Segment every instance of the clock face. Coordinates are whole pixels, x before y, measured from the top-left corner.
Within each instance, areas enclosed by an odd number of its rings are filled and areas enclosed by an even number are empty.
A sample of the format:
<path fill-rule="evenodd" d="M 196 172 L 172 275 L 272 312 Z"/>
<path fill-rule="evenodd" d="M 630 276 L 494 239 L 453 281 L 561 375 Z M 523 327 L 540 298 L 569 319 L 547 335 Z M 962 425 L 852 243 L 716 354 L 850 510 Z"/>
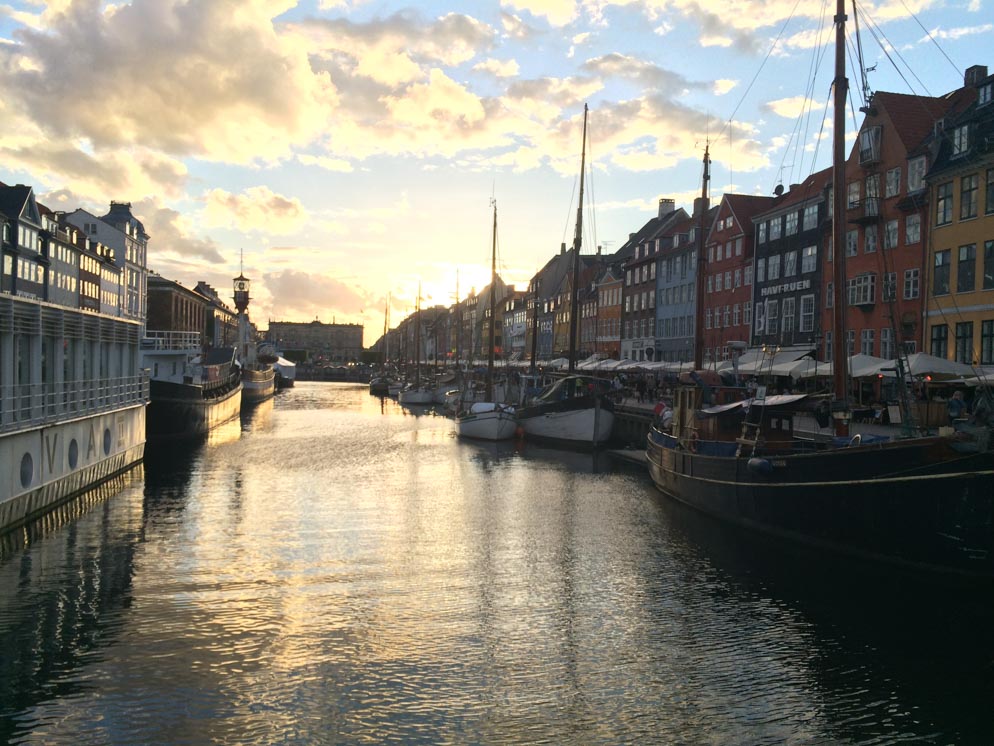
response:
<path fill-rule="evenodd" d="M 236 281 L 235 284 L 235 291 L 248 291 L 248 283 L 245 281 Z"/>

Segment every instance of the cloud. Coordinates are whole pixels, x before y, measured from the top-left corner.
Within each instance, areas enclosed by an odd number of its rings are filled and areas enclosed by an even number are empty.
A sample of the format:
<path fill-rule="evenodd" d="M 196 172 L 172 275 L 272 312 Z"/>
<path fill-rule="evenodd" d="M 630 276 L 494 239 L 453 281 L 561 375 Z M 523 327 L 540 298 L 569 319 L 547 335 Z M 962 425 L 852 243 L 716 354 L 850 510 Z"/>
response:
<path fill-rule="evenodd" d="M 738 80 L 726 79 L 719 79 L 714 81 L 713 89 L 714 95 L 721 96 L 726 94 L 738 86 L 739 82 Z"/>
<path fill-rule="evenodd" d="M 815 102 L 809 98 L 804 96 L 795 96 L 766 102 L 762 106 L 763 109 L 769 111 L 782 117 L 794 119 L 811 110 L 815 106 Z"/>
<path fill-rule="evenodd" d="M 576 0 L 501 0 L 502 7 L 510 7 L 516 10 L 528 12 L 534 16 L 544 18 L 553 26 L 564 26 L 577 18 L 579 13 L 579 8 Z"/>
<path fill-rule="evenodd" d="M 141 220 L 149 236 L 149 268 L 161 270 L 161 265 L 180 259 L 185 270 L 189 271 L 189 260 L 199 260 L 206 265 L 224 265 L 233 262 L 234 258 L 223 256 L 217 243 L 212 238 L 200 238 L 193 235 L 192 226 L 187 216 L 174 209 L 162 206 L 153 199 L 146 199 L 132 204 L 133 214 Z"/>
<path fill-rule="evenodd" d="M 519 66 L 516 60 L 505 60 L 489 59 L 475 65 L 472 69 L 488 72 L 498 78 L 503 78 L 516 77 L 519 73 Z"/>
<path fill-rule="evenodd" d="M 683 76 L 636 57 L 613 53 L 589 60 L 582 66 L 582 70 L 601 76 L 622 78 L 639 84 L 645 88 L 682 91 L 689 88 L 705 88 L 704 83 L 693 83 Z"/>
<path fill-rule="evenodd" d="M 266 185 L 248 188 L 240 195 L 232 194 L 221 189 L 211 189 L 205 196 L 206 207 L 204 213 L 205 222 L 209 226 L 231 227 L 241 231 L 261 230 L 271 233 L 289 233 L 299 229 L 308 218 L 307 212 L 297 198 L 289 198 L 273 193 Z"/>
<path fill-rule="evenodd" d="M 58 14 L 43 14 L 47 25 L 41 29 L 21 28 L 16 44 L 3 47 L 0 63 L 0 84 L 7 99 L 21 108 L 53 140 L 84 140 L 97 150 L 140 146 L 176 156 L 190 156 L 243 163 L 286 156 L 291 142 L 307 142 L 320 134 L 337 98 L 328 77 L 312 73 L 305 48 L 292 34 L 278 34 L 271 21 L 287 7 L 259 1 L 241 4 L 236 14 L 225 0 L 200 0 L 194 4 L 177 0 L 136 0 L 128 5 L 105 6 L 95 1 L 73 3 Z M 80 116 L 80 111 L 90 109 L 99 100 L 99 116 Z"/>
<path fill-rule="evenodd" d="M 277 273 L 264 273 L 263 278 L 264 286 L 272 297 L 279 300 L 279 311 L 282 318 L 309 318 L 334 312 L 345 314 L 359 314 L 369 303 L 370 299 L 367 293 L 361 289 L 329 276 L 298 271 L 288 269 Z"/>
<path fill-rule="evenodd" d="M 927 43 L 935 39 L 954 40 L 967 36 L 987 33 L 994 29 L 994 24 L 987 23 L 981 25 L 969 27 L 960 27 L 949 29 L 943 29 L 937 28 L 932 30 L 929 35 L 920 39 L 918 43 Z"/>
<path fill-rule="evenodd" d="M 310 165 L 319 167 L 328 171 L 347 173 L 354 171 L 352 164 L 347 160 L 340 158 L 334 158 L 323 156 L 315 156 L 299 154 L 296 160 L 305 165 Z"/>

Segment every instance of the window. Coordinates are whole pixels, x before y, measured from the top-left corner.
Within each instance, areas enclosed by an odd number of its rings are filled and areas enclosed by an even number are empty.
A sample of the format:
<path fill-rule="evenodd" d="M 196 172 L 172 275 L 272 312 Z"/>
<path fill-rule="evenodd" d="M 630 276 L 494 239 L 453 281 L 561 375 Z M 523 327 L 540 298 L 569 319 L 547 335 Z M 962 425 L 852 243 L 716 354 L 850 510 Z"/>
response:
<path fill-rule="evenodd" d="M 784 277 L 791 277 L 797 275 L 797 251 L 787 251 L 784 256 Z"/>
<path fill-rule="evenodd" d="M 711 244 L 708 248 L 708 263 L 713 263 L 715 260 L 715 255 L 714 253 L 715 245 Z"/>
<path fill-rule="evenodd" d="M 798 224 L 798 212 L 791 212 L 786 215 L 785 226 L 785 235 L 788 236 L 797 234 Z"/>
<path fill-rule="evenodd" d="M 777 300 L 768 300 L 766 303 L 766 322 L 767 334 L 777 334 L 778 330 L 778 324 L 779 304 Z"/>
<path fill-rule="evenodd" d="M 884 273 L 883 279 L 882 292 L 882 300 L 887 301 L 896 300 L 896 272 Z"/>
<path fill-rule="evenodd" d="M 986 170 L 985 208 L 985 214 L 994 214 L 994 168 Z"/>
<path fill-rule="evenodd" d="M 960 219 L 965 219 L 972 218 L 977 216 L 978 201 L 978 174 L 972 174 L 961 178 L 960 213 Z"/>
<path fill-rule="evenodd" d="M 980 363 L 983 365 L 989 365 L 994 364 L 994 320 L 983 320 L 981 327 L 981 358 Z"/>
<path fill-rule="evenodd" d="M 908 192 L 914 192 L 920 190 L 924 187 L 924 177 L 926 165 L 926 160 L 925 156 L 920 156 L 908 161 Z"/>
<path fill-rule="evenodd" d="M 851 209 L 859 205 L 861 191 L 860 186 L 860 182 L 855 181 L 850 183 L 849 181 L 847 195 L 847 207 Z"/>
<path fill-rule="evenodd" d="M 800 321 L 799 332 L 812 332 L 814 328 L 815 298 L 813 294 L 801 296 L 800 311 Z"/>
<path fill-rule="evenodd" d="M 863 274 L 847 280 L 847 296 L 849 305 L 863 305 L 875 303 L 875 284 L 876 276 L 873 274 Z"/>
<path fill-rule="evenodd" d="M 769 237 L 771 241 L 779 239 L 781 235 L 782 219 L 779 217 L 771 220 L 769 224 Z"/>
<path fill-rule="evenodd" d="M 900 193 L 901 175 L 901 168 L 897 167 L 889 170 L 886 173 L 885 192 L 885 197 L 891 197 L 896 196 Z"/>
<path fill-rule="evenodd" d="M 917 268 L 905 270 L 904 277 L 904 291 L 903 295 L 904 299 L 909 300 L 918 298 L 920 293 L 920 270 Z"/>
<path fill-rule="evenodd" d="M 735 269 L 733 277 L 734 277 L 734 288 L 738 288 L 741 287 L 742 273 L 741 269 Z"/>
<path fill-rule="evenodd" d="M 755 334 L 763 334 L 765 331 L 765 302 L 757 302 L 755 305 Z"/>
<path fill-rule="evenodd" d="M 834 287 L 832 282 L 828 282 L 826 286 L 826 308 L 832 308 L 834 305 Z"/>
<path fill-rule="evenodd" d="M 724 272 L 724 286 L 726 290 L 732 289 L 732 281 L 731 270 Z"/>
<path fill-rule="evenodd" d="M 932 329 L 932 334 L 931 345 L 929 352 L 936 357 L 946 357 L 949 349 L 949 327 L 944 324 L 936 324 Z"/>
<path fill-rule="evenodd" d="M 745 303 L 743 306 L 743 317 L 742 322 L 744 326 L 750 327 L 752 322 L 752 307 L 751 303 Z"/>
<path fill-rule="evenodd" d="M 854 231 L 848 231 L 846 235 L 846 257 L 853 257 L 857 255 L 858 251 L 858 231 L 852 230 Z"/>
<path fill-rule="evenodd" d="M 983 278 L 982 289 L 994 289 L 994 240 L 985 241 L 984 248 L 984 257 Z"/>
<path fill-rule="evenodd" d="M 786 333 L 794 331 L 795 323 L 795 297 L 783 298 L 782 305 L 782 331 Z"/>
<path fill-rule="evenodd" d="M 741 237 L 736 238 L 735 243 L 735 256 L 742 256 L 743 252 L 743 237 L 739 236 Z"/>
<path fill-rule="evenodd" d="M 953 185 L 951 181 L 938 186 L 937 190 L 936 213 L 936 225 L 942 225 L 950 223 L 952 219 L 952 207 Z"/>
<path fill-rule="evenodd" d="M 861 164 L 875 162 L 880 160 L 881 149 L 881 136 L 882 128 L 880 125 L 865 128 L 859 135 L 859 161 Z"/>
<path fill-rule="evenodd" d="M 745 267 L 744 272 L 744 285 L 748 286 L 752 285 L 753 279 L 753 266 L 750 264 Z"/>
<path fill-rule="evenodd" d="M 847 330 L 846 335 L 846 346 L 847 354 L 851 356 L 855 353 L 855 330 Z"/>
<path fill-rule="evenodd" d="M 938 295 L 950 293 L 950 276 L 951 250 L 940 251 L 935 253 L 935 258 L 933 282 L 933 294 Z"/>
<path fill-rule="evenodd" d="M 965 154 L 969 147 L 969 125 L 963 125 L 954 129 L 952 137 L 952 141 L 953 147 L 951 156 L 956 157 Z"/>
<path fill-rule="evenodd" d="M 978 107 L 983 106 L 991 102 L 992 98 L 992 83 L 988 83 L 978 88 Z"/>
<path fill-rule="evenodd" d="M 714 277 L 714 286 L 715 292 L 720 292 L 722 289 L 722 273 L 718 272 Z"/>
<path fill-rule="evenodd" d="M 759 223 L 758 227 L 757 242 L 761 244 L 766 242 L 766 221 Z"/>
<path fill-rule="evenodd" d="M 874 329 L 862 329 L 860 336 L 860 352 L 865 355 L 872 356 L 874 353 Z"/>
<path fill-rule="evenodd" d="M 729 304 L 724 307 L 723 322 L 724 327 L 728 327 L 730 323 L 730 318 L 731 308 Z"/>
<path fill-rule="evenodd" d="M 877 234 L 875 228 L 871 226 L 868 226 L 865 231 L 864 238 L 864 253 L 868 254 L 876 252 L 877 248 Z"/>
<path fill-rule="evenodd" d="M 779 279 L 780 275 L 780 254 L 769 256 L 768 258 L 767 269 L 767 279 L 771 281 L 774 280 Z"/>
<path fill-rule="evenodd" d="M 958 253 L 957 278 L 957 292 L 972 292 L 975 288 L 976 254 L 976 248 L 975 244 L 959 246 Z"/>
<path fill-rule="evenodd" d="M 914 214 L 906 217 L 906 246 L 920 242 L 920 230 L 921 222 L 919 214 Z"/>
<path fill-rule="evenodd" d="M 705 312 L 705 329 L 712 329 L 712 310 L 708 307 Z"/>
<path fill-rule="evenodd" d="M 764 282 L 766 278 L 765 275 L 765 266 L 766 262 L 765 258 L 758 258 L 756 261 L 756 282 Z"/>
<path fill-rule="evenodd" d="M 832 339 L 833 339 L 831 331 L 826 331 L 824 335 L 825 345 L 825 358 L 831 361 L 833 353 Z"/>
<path fill-rule="evenodd" d="M 732 311 L 732 325 L 737 327 L 740 323 L 740 319 L 741 315 L 740 304 L 734 304 Z"/>
<path fill-rule="evenodd" d="M 972 364 L 973 360 L 973 352 L 972 348 L 973 334 L 973 322 L 958 322 L 956 325 L 956 339 L 955 360 L 961 363 Z"/>
<path fill-rule="evenodd" d="M 802 249 L 802 255 L 801 272 L 804 273 L 815 271 L 817 264 L 817 246 L 809 246 Z"/>
<path fill-rule="evenodd" d="M 892 332 L 890 328 L 886 327 L 881 329 L 880 340 L 880 357 L 889 360 L 894 358 L 894 348 Z"/>
<path fill-rule="evenodd" d="M 887 221 L 885 225 L 884 242 L 884 249 L 892 249 L 897 247 L 898 243 L 898 220 L 895 219 Z"/>

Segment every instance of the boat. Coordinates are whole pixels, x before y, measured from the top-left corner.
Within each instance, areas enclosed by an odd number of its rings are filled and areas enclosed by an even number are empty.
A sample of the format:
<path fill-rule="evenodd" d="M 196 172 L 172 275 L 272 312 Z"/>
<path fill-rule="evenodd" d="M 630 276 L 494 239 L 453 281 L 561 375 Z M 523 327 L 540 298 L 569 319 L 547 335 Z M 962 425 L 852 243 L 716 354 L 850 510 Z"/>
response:
<path fill-rule="evenodd" d="M 273 365 L 275 373 L 275 381 L 277 390 L 291 388 L 295 385 L 296 368 L 296 364 L 280 355 Z"/>
<path fill-rule="evenodd" d="M 147 330 L 142 340 L 142 367 L 149 371 L 149 400 L 146 424 L 148 439 L 196 437 L 240 415 L 242 386 L 234 348 L 217 348 L 201 353 L 200 332 L 164 331 Z"/>
<path fill-rule="evenodd" d="M 418 296 L 416 303 L 415 332 L 414 380 L 406 385 L 398 394 L 398 400 L 400 404 L 411 405 L 430 405 L 434 403 L 435 394 L 434 387 L 422 384 L 421 377 L 420 352 L 420 329 L 421 325 L 420 314 L 421 286 L 419 281 Z"/>
<path fill-rule="evenodd" d="M 614 407 L 607 394 L 608 381 L 575 375 L 579 311 L 580 255 L 582 240 L 582 219 L 588 107 L 584 105 L 579 196 L 573 250 L 569 340 L 568 345 L 568 375 L 542 390 L 530 403 L 518 409 L 516 415 L 526 439 L 570 447 L 595 448 L 609 440 L 613 431 Z M 535 357 L 533 349 L 532 364 L 534 373 Z"/>
<path fill-rule="evenodd" d="M 380 344 L 380 368 L 379 373 L 371 378 L 369 384 L 369 394 L 379 396 L 386 396 L 391 395 L 390 389 L 393 379 L 386 372 L 386 350 L 389 320 L 389 308 L 390 300 L 389 294 L 385 305 L 383 334 Z"/>
<path fill-rule="evenodd" d="M 0 186 L 0 223 L 4 229 L 0 253 L 0 465 L 0 531 L 9 532 L 123 473 L 140 463 L 145 452 L 148 380 L 140 365 L 140 344 L 144 320 L 144 296 L 129 293 L 129 288 L 145 288 L 147 236 L 141 222 L 131 216 L 129 203 L 112 203 L 110 212 L 101 218 L 87 214 L 91 227 L 87 232 L 37 202 L 30 185 Z M 87 291 L 81 278 L 83 259 L 97 270 L 85 276 Z"/>
<path fill-rule="evenodd" d="M 845 344 L 834 344 L 832 399 L 799 394 L 766 396 L 762 388 L 745 400 L 721 401 L 722 392 L 707 385 L 696 372 L 676 392 L 670 428 L 658 422 L 651 427 L 645 446 L 649 472 L 657 488 L 666 495 L 712 516 L 812 547 L 909 570 L 917 576 L 994 580 L 994 524 L 991 517 L 994 480 L 991 418 L 980 418 L 974 427 L 941 428 L 938 436 L 908 429 L 899 439 L 849 434 L 852 413 L 846 381 L 848 354 Z M 845 246 L 844 110 L 847 86 L 844 67 L 845 11 L 842 0 L 838 0 L 836 23 L 835 117 L 833 237 L 836 258 L 844 255 Z M 835 424 L 833 437 L 810 437 L 797 426 L 801 417 L 813 417 L 823 429 Z M 703 298 L 705 250 L 698 251 L 697 298 Z M 838 302 L 832 324 L 835 331 L 845 329 L 844 303 Z M 835 287 L 845 287 L 844 262 L 833 262 Z M 702 370 L 702 335 L 695 335 L 695 369 Z M 705 148 L 703 197 L 707 208 L 708 152 Z M 906 367 L 899 357 L 895 371 L 900 379 Z M 698 330 L 703 306 L 698 303 Z"/>
<path fill-rule="evenodd" d="M 459 436 L 493 441 L 510 439 L 516 434 L 517 426 L 513 407 L 494 400 L 494 379 L 496 320 L 496 282 L 497 278 L 496 265 L 497 217 L 496 200 L 493 200 L 492 269 L 489 302 L 488 366 L 485 381 L 484 401 L 471 403 L 469 407 L 458 411 L 455 417 L 456 431 Z"/>
<path fill-rule="evenodd" d="M 242 393 L 242 406 L 251 406 L 274 396 L 276 388 L 276 372 L 272 364 L 264 360 L 258 353 L 255 345 L 250 342 L 252 334 L 247 311 L 250 299 L 250 281 L 241 271 L 239 276 L 233 280 L 234 300 L 238 315 L 238 330 L 239 348 L 238 363 L 241 369 Z M 265 355 L 266 360 L 270 357 Z"/>

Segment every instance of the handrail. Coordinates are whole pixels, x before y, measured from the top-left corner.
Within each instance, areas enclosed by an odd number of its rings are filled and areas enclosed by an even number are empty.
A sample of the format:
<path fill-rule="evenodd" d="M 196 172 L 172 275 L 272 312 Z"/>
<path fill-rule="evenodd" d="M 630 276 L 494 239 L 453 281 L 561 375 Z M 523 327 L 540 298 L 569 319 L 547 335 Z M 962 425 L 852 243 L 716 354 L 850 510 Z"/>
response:
<path fill-rule="evenodd" d="M 136 375 L 102 380 L 79 380 L 60 382 L 48 382 L 29 384 L 11 384 L 0 386 L 0 433 L 7 432 L 48 424 L 135 405 L 147 403 L 149 396 L 149 381 L 145 371 Z"/>

